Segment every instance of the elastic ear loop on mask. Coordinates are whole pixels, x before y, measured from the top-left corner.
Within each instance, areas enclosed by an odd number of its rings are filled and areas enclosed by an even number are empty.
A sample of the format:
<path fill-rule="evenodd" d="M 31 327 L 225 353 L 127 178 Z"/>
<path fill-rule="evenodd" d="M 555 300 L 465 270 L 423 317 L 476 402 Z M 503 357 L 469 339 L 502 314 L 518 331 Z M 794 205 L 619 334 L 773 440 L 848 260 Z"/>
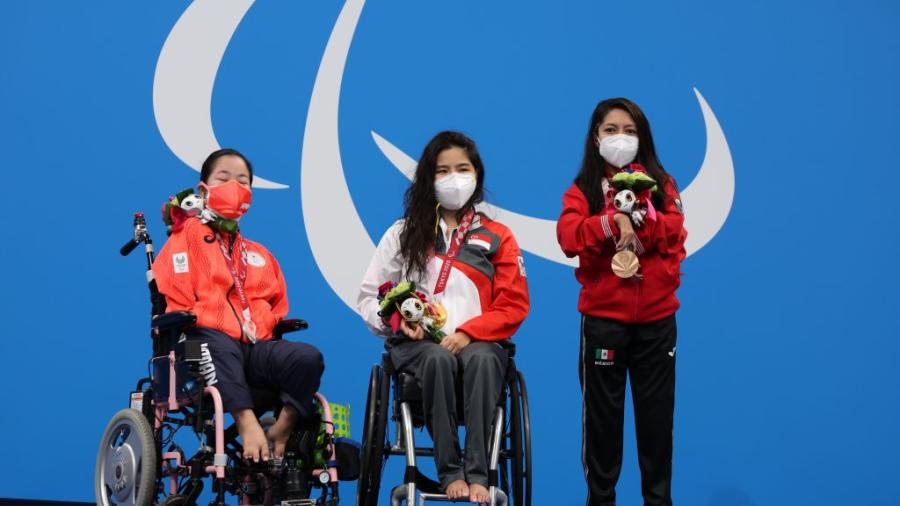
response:
<path fill-rule="evenodd" d="M 436 238 L 438 237 L 440 218 L 439 207 L 440 209 L 441 205 L 439 202 L 435 207 L 436 217 L 434 229 L 434 237 Z"/>

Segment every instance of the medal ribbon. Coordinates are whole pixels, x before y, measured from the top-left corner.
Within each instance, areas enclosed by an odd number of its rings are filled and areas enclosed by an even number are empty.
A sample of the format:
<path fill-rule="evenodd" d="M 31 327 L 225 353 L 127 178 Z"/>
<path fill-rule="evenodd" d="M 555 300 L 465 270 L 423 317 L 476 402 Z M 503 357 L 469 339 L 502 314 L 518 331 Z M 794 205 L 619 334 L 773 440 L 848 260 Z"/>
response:
<path fill-rule="evenodd" d="M 469 211 L 464 215 L 457 228 L 455 237 L 451 241 L 447 253 L 434 288 L 433 294 L 436 296 L 445 290 L 451 267 L 455 260 L 462 242 L 468 231 L 474 219 L 475 213 L 473 209 L 469 209 Z"/>
<path fill-rule="evenodd" d="M 240 262 L 235 262 L 232 255 L 228 250 L 221 235 L 217 233 L 216 236 L 220 249 L 232 275 L 235 287 L 241 304 L 243 320 L 242 323 L 242 330 L 244 334 L 251 343 L 257 342 L 255 323 L 252 321 L 249 301 L 246 295 L 244 285 L 247 275 L 247 252 L 243 239 L 239 237 Z"/>

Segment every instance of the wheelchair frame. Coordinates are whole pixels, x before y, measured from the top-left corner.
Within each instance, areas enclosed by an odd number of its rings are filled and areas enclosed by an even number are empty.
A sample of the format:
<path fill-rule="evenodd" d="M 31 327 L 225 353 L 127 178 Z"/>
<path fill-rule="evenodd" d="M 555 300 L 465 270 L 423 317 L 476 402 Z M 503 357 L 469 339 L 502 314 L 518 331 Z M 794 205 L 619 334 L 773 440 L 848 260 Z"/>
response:
<path fill-rule="evenodd" d="M 136 213 L 134 221 L 134 238 L 119 251 L 123 256 L 129 254 L 140 242 L 146 245 L 149 284 L 152 308 L 151 334 L 153 345 L 151 377 L 141 378 L 131 396 L 131 407 L 119 411 L 107 425 L 98 453 L 95 480 L 95 492 L 98 505 L 125 504 L 145 505 L 158 504 L 169 506 L 194 504 L 203 489 L 203 479 L 213 476 L 214 506 L 224 505 L 225 492 L 240 496 L 242 504 L 273 504 L 273 488 L 280 486 L 295 497 L 281 501 L 282 506 L 336 506 L 339 502 L 338 487 L 339 475 L 330 405 L 321 393 L 315 393 L 325 427 L 324 448 L 316 442 L 320 427 L 295 427 L 288 444 L 284 459 L 272 459 L 264 463 L 244 464 L 235 423 L 226 428 L 221 397 L 216 386 L 207 386 L 200 371 L 202 356 L 199 341 L 188 340 L 178 343 L 183 331 L 196 323 L 196 316 L 188 311 L 164 313 L 165 303 L 152 278 L 153 248 L 142 213 Z M 200 449 L 188 459 L 174 440 L 175 433 L 189 425 L 198 438 Z M 305 329 L 309 326 L 304 320 L 281 320 L 273 331 L 273 339 L 281 339 L 284 334 Z M 288 456 L 303 445 L 310 451 L 302 468 L 294 465 Z M 325 468 L 315 468 L 314 457 L 316 451 L 324 451 Z M 280 402 L 270 400 L 257 414 L 280 409 Z M 308 499 L 313 488 L 320 488 L 323 494 L 317 499 Z M 212 400 L 212 408 L 208 405 L 207 397 Z"/>
<path fill-rule="evenodd" d="M 427 500 L 449 501 L 440 489 L 440 484 L 426 477 L 419 470 L 415 459 L 419 456 L 433 456 L 433 448 L 420 448 L 415 446 L 413 429 L 425 426 L 420 402 L 402 389 L 404 375 L 413 376 L 409 373 L 396 371 L 386 350 L 380 364 L 373 365 L 370 376 L 362 445 L 361 468 L 357 491 L 357 506 L 377 506 L 383 467 L 391 456 L 404 455 L 406 462 L 403 483 L 391 489 L 391 506 L 399 506 L 404 500 L 411 506 L 416 500 L 416 491 L 420 491 L 419 504 L 424 505 Z M 491 506 L 508 504 L 510 497 L 514 506 L 530 506 L 532 478 L 530 424 L 527 393 L 524 375 L 516 368 L 514 359 L 515 345 L 508 341 L 499 342 L 509 354 L 506 377 L 506 385 L 497 406 L 494 416 L 489 455 L 489 489 Z M 388 408 L 397 434 L 393 443 L 387 439 Z"/>

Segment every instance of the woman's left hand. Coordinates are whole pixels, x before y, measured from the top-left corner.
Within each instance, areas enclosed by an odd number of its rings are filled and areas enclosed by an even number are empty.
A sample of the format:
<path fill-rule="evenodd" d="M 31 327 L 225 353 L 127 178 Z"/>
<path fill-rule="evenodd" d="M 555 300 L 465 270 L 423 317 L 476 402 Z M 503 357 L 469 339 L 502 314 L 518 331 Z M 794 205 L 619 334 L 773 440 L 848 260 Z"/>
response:
<path fill-rule="evenodd" d="M 450 335 L 446 336 L 441 340 L 440 345 L 455 355 L 459 353 L 464 348 L 471 343 L 472 338 L 462 331 L 458 331 Z"/>

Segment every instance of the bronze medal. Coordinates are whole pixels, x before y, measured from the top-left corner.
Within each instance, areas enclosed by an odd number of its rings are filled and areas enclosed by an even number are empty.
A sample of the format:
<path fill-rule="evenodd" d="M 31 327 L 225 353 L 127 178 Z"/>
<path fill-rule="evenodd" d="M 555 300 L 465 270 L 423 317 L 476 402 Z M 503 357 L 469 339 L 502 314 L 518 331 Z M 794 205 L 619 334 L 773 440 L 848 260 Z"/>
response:
<path fill-rule="evenodd" d="M 640 267 L 640 264 L 637 256 L 633 251 L 627 250 L 616 252 L 612 259 L 611 265 L 613 273 L 622 278 L 628 279 L 634 276 Z"/>

